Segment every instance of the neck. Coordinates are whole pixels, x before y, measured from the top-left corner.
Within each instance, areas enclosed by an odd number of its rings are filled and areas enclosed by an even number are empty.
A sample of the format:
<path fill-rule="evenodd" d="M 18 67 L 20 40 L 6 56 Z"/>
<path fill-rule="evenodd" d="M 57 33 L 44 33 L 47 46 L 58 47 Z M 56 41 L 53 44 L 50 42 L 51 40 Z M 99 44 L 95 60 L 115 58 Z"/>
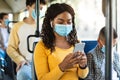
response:
<path fill-rule="evenodd" d="M 60 36 L 59 35 L 55 33 L 56 40 L 54 41 L 59 42 L 66 42 L 66 37 Z"/>
<path fill-rule="evenodd" d="M 67 42 L 66 37 L 59 36 L 59 35 L 55 33 L 56 38 L 55 42 L 55 46 L 56 46 L 63 49 L 67 49 L 71 47 L 71 45 Z"/>
<path fill-rule="evenodd" d="M 3 22 L 0 26 L 0 27 L 5 28 L 6 28 L 5 24 Z"/>
<path fill-rule="evenodd" d="M 30 16 L 23 22 L 30 24 L 35 24 L 35 20 L 31 17 Z"/>

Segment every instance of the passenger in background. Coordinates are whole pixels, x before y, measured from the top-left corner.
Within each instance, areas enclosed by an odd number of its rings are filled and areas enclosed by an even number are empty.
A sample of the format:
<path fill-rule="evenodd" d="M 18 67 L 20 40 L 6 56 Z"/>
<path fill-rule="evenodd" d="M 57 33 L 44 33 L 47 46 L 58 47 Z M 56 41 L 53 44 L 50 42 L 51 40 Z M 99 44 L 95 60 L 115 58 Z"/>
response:
<path fill-rule="evenodd" d="M 11 31 L 8 44 L 7 52 L 8 54 L 11 58 L 17 65 L 16 72 L 17 70 L 17 80 L 32 80 L 31 67 L 32 57 L 32 53 L 28 52 L 27 47 L 27 37 L 30 35 L 34 35 L 35 33 L 36 28 L 36 24 L 35 19 L 36 21 L 35 6 L 36 0 L 26 0 L 26 7 L 29 13 L 29 15 L 25 21 L 22 21 L 15 24 Z M 40 0 L 40 9 L 42 9 L 42 8 L 46 3 L 46 1 L 44 0 Z M 30 47 L 32 50 L 32 44 L 33 46 L 34 39 L 32 39 L 34 38 L 30 39 Z"/>
<path fill-rule="evenodd" d="M 8 25 L 9 20 L 8 19 L 8 14 L 6 13 L 0 13 L 0 24 L 1 22 L 0 29 L 0 49 L 4 50 L 6 53 L 6 49 L 8 45 L 8 39 L 9 35 L 7 27 Z"/>
<path fill-rule="evenodd" d="M 23 20 L 25 23 L 27 19 L 27 17 L 24 17 Z"/>
<path fill-rule="evenodd" d="M 0 63 L 1 61 L 0 65 L 4 70 L 5 75 L 9 75 L 9 78 L 10 76 L 13 80 L 13 76 L 11 71 L 12 67 L 11 69 L 12 64 L 11 66 L 11 60 L 8 56 L 6 52 L 6 49 L 8 45 L 8 36 L 9 38 L 8 25 L 9 21 L 8 17 L 9 17 L 7 13 L 0 13 L 0 24 L 1 22 L 0 27 Z"/>
<path fill-rule="evenodd" d="M 105 29 L 107 28 L 103 27 L 100 31 L 98 39 L 98 43 L 96 47 L 87 54 L 88 65 L 90 72 L 89 70 L 89 74 L 88 77 L 84 80 L 105 80 L 105 37 L 106 31 Z M 112 56 L 113 54 L 112 59 L 112 80 L 119 80 L 120 78 L 120 66 L 119 55 L 114 49 L 115 44 L 116 46 L 118 36 L 114 28 L 113 29 L 113 36 L 112 43 L 113 49 Z"/>
<path fill-rule="evenodd" d="M 9 34 L 7 30 L 8 16 L 8 14 L 6 13 L 0 13 L 0 60 L 4 60 L 3 61 L 5 63 L 1 64 L 3 63 L 0 63 L 0 66 L 3 66 L 5 69 L 6 63 L 6 59 L 5 61 L 7 54 L 6 55 L 6 50 L 8 43 L 8 38 Z M 0 61 L 0 62 L 1 62 L 1 61 Z"/>
<path fill-rule="evenodd" d="M 37 75 L 37 79 L 40 80 L 78 80 L 79 76 L 80 78 L 84 78 L 86 77 L 88 73 L 87 60 L 85 53 L 79 51 L 74 53 L 73 51 L 74 47 L 75 44 L 79 42 L 77 38 L 74 20 L 75 19 L 75 15 L 74 11 L 72 7 L 64 3 L 58 4 L 60 3 L 55 3 L 57 4 L 53 4 L 48 8 L 43 22 L 41 34 L 42 38 L 42 40 L 38 42 L 35 48 L 34 54 L 34 58 L 35 70 Z"/>

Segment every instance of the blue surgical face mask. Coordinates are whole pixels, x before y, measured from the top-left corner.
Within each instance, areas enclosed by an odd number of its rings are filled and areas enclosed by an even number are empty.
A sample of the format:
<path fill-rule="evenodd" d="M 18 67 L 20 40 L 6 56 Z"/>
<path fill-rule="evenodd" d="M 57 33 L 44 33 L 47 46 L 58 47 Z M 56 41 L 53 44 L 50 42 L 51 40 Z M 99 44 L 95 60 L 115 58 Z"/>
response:
<path fill-rule="evenodd" d="M 42 10 L 40 10 L 40 18 L 43 18 L 45 16 L 45 12 Z"/>
<path fill-rule="evenodd" d="M 103 48 L 102 46 L 101 50 L 104 54 L 105 52 L 105 46 L 103 44 Z"/>
<path fill-rule="evenodd" d="M 105 53 L 105 48 L 106 50 L 105 45 L 103 45 L 103 47 L 101 49 L 102 52 Z M 114 53 L 115 49 L 115 47 L 112 47 L 112 53 Z"/>
<path fill-rule="evenodd" d="M 66 25 L 60 24 L 56 24 L 54 28 L 54 31 L 61 36 L 67 36 L 72 30 L 72 25 Z"/>
<path fill-rule="evenodd" d="M 32 15 L 31 15 L 34 20 L 36 20 L 37 16 L 36 15 L 35 9 L 32 10 Z"/>
<path fill-rule="evenodd" d="M 32 17 L 35 21 L 37 18 L 37 16 L 34 8 L 32 11 Z M 45 15 L 43 11 L 44 10 L 40 10 L 39 13 L 39 18 L 45 17 L 43 16 Z"/>
<path fill-rule="evenodd" d="M 5 26 L 8 26 L 9 22 L 9 19 L 6 19 L 4 20 Z"/>

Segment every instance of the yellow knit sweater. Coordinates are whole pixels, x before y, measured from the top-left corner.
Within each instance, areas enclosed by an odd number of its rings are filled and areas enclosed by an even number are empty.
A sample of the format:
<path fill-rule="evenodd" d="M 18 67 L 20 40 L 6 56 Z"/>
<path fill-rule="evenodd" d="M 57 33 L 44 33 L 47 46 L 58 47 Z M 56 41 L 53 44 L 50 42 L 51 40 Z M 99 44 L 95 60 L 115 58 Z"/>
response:
<path fill-rule="evenodd" d="M 26 60 L 31 62 L 32 60 L 32 53 L 28 52 L 27 47 L 27 37 L 30 35 L 34 35 L 36 29 L 36 25 L 34 24 L 28 24 L 22 21 L 17 23 L 16 23 L 12 29 L 10 34 L 8 43 L 7 52 L 11 59 L 17 64 L 18 64 L 22 61 L 25 61 Z M 30 49 L 32 49 L 33 42 L 36 40 L 33 38 L 31 38 L 29 44 L 30 42 Z"/>
<path fill-rule="evenodd" d="M 65 57 L 67 55 L 72 52 L 74 47 L 72 47 L 68 49 L 63 49 L 56 47 L 55 46 L 55 51 L 51 53 L 50 50 L 51 49 L 47 49 L 42 41 L 41 41 L 37 43 L 34 54 L 34 58 L 35 68 L 38 80 L 78 80 L 78 77 L 85 78 L 87 76 L 89 69 L 88 71 L 88 67 L 85 69 L 81 69 L 77 66 L 74 68 L 70 69 L 65 72 L 63 72 L 59 69 L 58 64 L 60 64 L 60 63 Z"/>

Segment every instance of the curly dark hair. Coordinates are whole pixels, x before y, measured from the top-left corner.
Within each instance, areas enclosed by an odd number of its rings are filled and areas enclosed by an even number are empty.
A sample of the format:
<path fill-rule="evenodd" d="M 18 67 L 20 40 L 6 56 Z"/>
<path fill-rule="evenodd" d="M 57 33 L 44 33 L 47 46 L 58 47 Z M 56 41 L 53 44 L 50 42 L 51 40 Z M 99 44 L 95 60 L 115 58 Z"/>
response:
<path fill-rule="evenodd" d="M 54 46 L 55 48 L 54 42 L 55 44 L 55 37 L 53 29 L 51 26 L 51 24 L 50 24 L 52 20 L 54 20 L 55 17 L 60 14 L 66 11 L 71 14 L 72 18 L 73 29 L 67 37 L 67 40 L 70 45 L 76 45 L 74 44 L 78 42 L 77 35 L 77 33 L 75 27 L 74 19 L 75 17 L 74 18 L 75 14 L 73 8 L 67 4 L 63 3 L 56 3 L 54 4 L 53 4 L 49 7 L 48 8 L 45 15 L 45 19 L 44 17 L 41 33 L 41 35 L 43 42 L 47 48 L 51 50 L 52 51 L 56 50 L 55 49 Z"/>

